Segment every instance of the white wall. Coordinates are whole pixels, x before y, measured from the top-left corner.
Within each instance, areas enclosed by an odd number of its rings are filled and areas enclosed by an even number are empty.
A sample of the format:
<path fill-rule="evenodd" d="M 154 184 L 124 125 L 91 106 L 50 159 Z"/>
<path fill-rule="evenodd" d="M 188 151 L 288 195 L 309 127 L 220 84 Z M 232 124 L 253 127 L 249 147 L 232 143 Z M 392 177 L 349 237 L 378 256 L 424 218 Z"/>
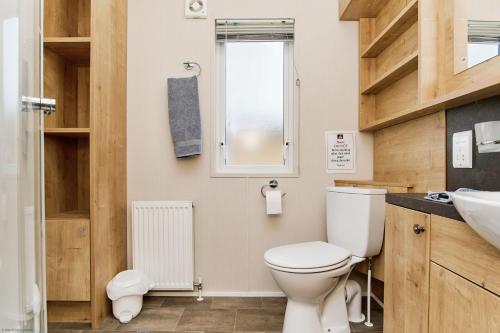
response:
<path fill-rule="evenodd" d="M 141 200 L 193 200 L 195 204 L 195 246 L 196 276 L 203 276 L 206 290 L 214 292 L 257 292 L 278 290 L 263 262 L 263 253 L 271 247 L 292 242 L 324 240 L 326 236 L 324 195 L 325 187 L 331 185 L 333 177 L 325 172 L 324 130 L 356 130 L 358 121 L 358 26 L 356 22 L 339 22 L 337 18 L 337 1 L 323 0 L 312 2 L 301 0 L 209 0 L 209 20 L 185 20 L 183 14 L 184 0 L 129 0 L 128 63 L 128 201 Z M 210 178 L 211 109 L 213 98 L 211 94 L 214 58 L 214 18 L 254 18 L 296 17 L 296 64 L 301 78 L 300 139 L 300 178 L 279 178 L 280 188 L 286 192 L 283 216 L 269 218 L 265 213 L 264 201 L 259 188 L 270 179 L 248 178 Z M 198 61 L 203 69 L 200 86 L 204 150 L 202 157 L 177 160 L 174 156 L 168 121 L 166 78 L 191 75 L 183 70 L 182 63 L 187 60 Z M 357 174 L 344 176 L 342 178 L 372 179 L 372 137 L 366 133 L 358 136 L 358 153 Z"/>

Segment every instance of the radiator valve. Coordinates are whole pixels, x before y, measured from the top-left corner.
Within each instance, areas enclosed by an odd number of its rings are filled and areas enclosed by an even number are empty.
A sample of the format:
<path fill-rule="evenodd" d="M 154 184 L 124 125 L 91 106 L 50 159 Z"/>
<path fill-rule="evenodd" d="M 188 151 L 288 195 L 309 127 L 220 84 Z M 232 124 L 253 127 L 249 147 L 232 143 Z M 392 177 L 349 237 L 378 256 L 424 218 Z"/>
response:
<path fill-rule="evenodd" d="M 203 278 L 199 277 L 197 282 L 194 283 L 194 287 L 197 289 L 198 293 L 197 301 L 201 302 L 205 299 L 202 297 L 202 293 L 203 287 L 202 279 Z"/>

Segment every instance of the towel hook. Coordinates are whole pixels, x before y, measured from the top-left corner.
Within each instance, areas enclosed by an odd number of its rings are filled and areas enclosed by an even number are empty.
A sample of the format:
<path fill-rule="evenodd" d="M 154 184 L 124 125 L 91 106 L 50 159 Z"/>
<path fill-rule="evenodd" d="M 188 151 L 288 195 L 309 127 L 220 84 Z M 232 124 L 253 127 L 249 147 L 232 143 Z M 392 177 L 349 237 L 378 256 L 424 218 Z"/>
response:
<path fill-rule="evenodd" d="M 187 61 L 183 63 L 185 69 L 189 71 L 194 69 L 195 65 L 198 69 L 198 74 L 195 75 L 198 77 L 200 76 L 202 72 L 202 68 L 201 67 L 197 62 Z"/>
<path fill-rule="evenodd" d="M 266 197 L 264 190 L 266 187 L 271 187 L 269 188 L 276 189 L 278 186 L 278 181 L 276 180 L 272 180 L 268 183 L 270 184 L 266 184 L 261 187 L 261 194 L 265 199 Z M 282 193 L 282 197 L 284 197 L 286 194 L 287 193 Z"/>

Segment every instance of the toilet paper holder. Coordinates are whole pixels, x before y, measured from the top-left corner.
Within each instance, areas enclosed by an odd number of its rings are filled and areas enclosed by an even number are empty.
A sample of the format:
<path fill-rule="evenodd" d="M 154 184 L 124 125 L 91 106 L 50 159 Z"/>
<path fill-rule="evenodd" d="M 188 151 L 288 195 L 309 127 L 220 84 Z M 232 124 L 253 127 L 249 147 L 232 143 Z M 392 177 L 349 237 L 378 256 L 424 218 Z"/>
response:
<path fill-rule="evenodd" d="M 266 184 L 261 187 L 261 194 L 265 199 L 266 197 L 264 190 L 266 187 L 270 187 L 272 189 L 276 189 L 278 186 L 278 181 L 276 180 L 272 180 L 267 184 Z M 282 193 L 282 197 L 284 197 L 286 194 L 287 193 Z"/>

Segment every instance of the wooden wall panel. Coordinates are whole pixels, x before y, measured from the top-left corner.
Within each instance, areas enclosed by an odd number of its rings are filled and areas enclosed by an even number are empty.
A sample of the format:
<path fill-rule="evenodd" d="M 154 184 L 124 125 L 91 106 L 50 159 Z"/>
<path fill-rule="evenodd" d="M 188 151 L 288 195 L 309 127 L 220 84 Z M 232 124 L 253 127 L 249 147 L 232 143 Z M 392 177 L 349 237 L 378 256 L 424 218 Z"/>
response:
<path fill-rule="evenodd" d="M 119 272 L 126 269 L 127 250 L 126 184 L 126 101 L 127 1 L 119 0 L 93 0 L 92 5 L 91 90 L 91 116 L 90 156 L 91 198 L 92 248 L 99 251 L 93 251 L 91 261 L 93 278 L 92 301 L 92 323 L 95 328 L 112 309 L 105 290 L 106 284 Z"/>
<path fill-rule="evenodd" d="M 375 118 L 378 119 L 386 117 L 391 115 L 398 111 L 404 110 L 412 107 L 416 105 L 418 101 L 418 72 L 414 71 L 380 92 L 376 97 L 375 109 L 371 111 L 375 113 Z"/>
<path fill-rule="evenodd" d="M 429 190 L 446 190 L 446 134 L 445 113 L 444 111 L 377 131 L 374 136 L 374 179 L 378 181 L 398 182 L 412 184 L 414 185 L 414 192 L 425 192 Z"/>

